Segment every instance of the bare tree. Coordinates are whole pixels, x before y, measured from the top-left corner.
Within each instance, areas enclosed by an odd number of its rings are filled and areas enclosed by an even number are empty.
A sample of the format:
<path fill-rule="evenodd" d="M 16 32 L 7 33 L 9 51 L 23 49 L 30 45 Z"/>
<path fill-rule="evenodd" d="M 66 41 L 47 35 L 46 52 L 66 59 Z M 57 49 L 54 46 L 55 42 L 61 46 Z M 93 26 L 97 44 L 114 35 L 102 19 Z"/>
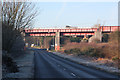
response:
<path fill-rule="evenodd" d="M 18 28 L 17 29 L 22 27 L 23 28 L 32 26 L 31 25 L 31 23 L 34 18 L 35 18 L 37 12 L 38 11 L 34 10 L 34 5 L 31 4 L 33 3 L 27 2 L 3 2 L 2 5 L 2 17 L 1 15 L 2 21 L 6 24 L 8 24 L 14 26 L 14 28 Z"/>
<path fill-rule="evenodd" d="M 2 10 L 1 14 L 2 14 L 0 17 L 1 20 L 4 25 L 2 25 L 2 31 L 3 39 L 2 37 L 3 43 L 3 49 L 7 50 L 9 51 L 13 45 L 15 41 L 16 41 L 18 37 L 22 37 L 21 34 L 22 31 L 21 32 L 21 28 L 23 28 L 22 30 L 29 27 L 31 27 L 33 21 L 37 14 L 37 10 L 36 12 L 35 7 L 31 2 L 2 2 L 1 5 L 2 5 L 1 10 Z"/>

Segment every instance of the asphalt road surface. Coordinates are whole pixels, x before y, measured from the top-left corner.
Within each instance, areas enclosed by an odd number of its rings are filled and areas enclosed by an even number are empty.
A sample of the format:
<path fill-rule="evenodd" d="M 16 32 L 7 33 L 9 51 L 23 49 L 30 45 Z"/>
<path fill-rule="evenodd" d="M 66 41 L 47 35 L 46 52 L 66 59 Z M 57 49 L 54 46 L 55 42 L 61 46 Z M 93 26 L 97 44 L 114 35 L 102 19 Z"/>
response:
<path fill-rule="evenodd" d="M 44 50 L 34 49 L 35 55 L 35 78 L 96 78 L 94 79 L 103 78 L 111 78 L 109 79 L 117 78 L 118 80 L 118 76 L 116 75 L 111 74 L 106 72 L 95 69 L 82 65 L 75 63 L 60 57 L 53 54 Z"/>

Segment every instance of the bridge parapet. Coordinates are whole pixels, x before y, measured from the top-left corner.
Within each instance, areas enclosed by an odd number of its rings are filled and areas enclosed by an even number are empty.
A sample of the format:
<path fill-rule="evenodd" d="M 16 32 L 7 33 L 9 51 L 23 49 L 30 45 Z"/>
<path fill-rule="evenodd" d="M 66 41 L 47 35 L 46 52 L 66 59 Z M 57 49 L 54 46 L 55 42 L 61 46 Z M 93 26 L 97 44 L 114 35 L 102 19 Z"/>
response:
<path fill-rule="evenodd" d="M 37 32 L 92 32 L 97 31 L 97 28 L 92 28 L 90 29 L 35 29 L 29 30 L 25 30 L 26 33 Z"/>
<path fill-rule="evenodd" d="M 53 33 L 58 32 L 93 32 L 97 31 L 97 28 L 79 28 L 75 29 L 26 29 L 25 32 L 28 33 L 40 33 L 49 32 L 47 33 L 51 32 L 55 32 Z M 110 32 L 114 31 L 118 29 L 120 30 L 120 26 L 100 26 L 100 30 L 103 32 Z"/>

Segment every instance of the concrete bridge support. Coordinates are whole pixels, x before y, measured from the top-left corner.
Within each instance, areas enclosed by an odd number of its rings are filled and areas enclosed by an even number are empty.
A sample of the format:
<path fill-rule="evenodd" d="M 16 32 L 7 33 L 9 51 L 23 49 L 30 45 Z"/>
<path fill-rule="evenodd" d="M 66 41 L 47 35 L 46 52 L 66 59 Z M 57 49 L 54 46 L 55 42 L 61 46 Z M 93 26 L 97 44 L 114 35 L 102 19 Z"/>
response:
<path fill-rule="evenodd" d="M 102 42 L 102 34 L 101 30 L 96 30 L 98 31 L 94 32 L 94 34 L 90 39 L 89 37 L 89 42 L 94 42 L 95 40 L 99 40 L 97 41 Z"/>
<path fill-rule="evenodd" d="M 55 49 L 57 52 L 60 48 L 60 32 L 56 32 L 55 41 Z"/>
<path fill-rule="evenodd" d="M 102 41 L 102 32 L 99 30 L 98 29 L 95 33 L 95 35 L 94 35 L 96 39 L 100 40 L 101 43 Z"/>

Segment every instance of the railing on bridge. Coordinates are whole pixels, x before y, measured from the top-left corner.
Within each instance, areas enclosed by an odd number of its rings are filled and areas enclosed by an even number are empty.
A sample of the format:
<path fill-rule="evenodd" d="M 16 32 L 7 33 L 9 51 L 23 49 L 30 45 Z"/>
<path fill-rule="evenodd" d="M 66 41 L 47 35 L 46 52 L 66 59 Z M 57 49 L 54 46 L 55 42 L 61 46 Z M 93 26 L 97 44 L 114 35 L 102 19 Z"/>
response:
<path fill-rule="evenodd" d="M 29 30 L 25 30 L 26 33 L 35 32 L 93 32 L 97 30 L 97 28 L 92 28 L 90 29 L 35 29 Z"/>
<path fill-rule="evenodd" d="M 25 30 L 26 33 L 39 32 L 93 32 L 97 31 L 97 28 L 79 28 L 75 29 L 33 29 Z M 111 32 L 116 30 L 120 28 L 120 26 L 101 26 L 100 29 L 101 31 L 106 32 Z"/>

